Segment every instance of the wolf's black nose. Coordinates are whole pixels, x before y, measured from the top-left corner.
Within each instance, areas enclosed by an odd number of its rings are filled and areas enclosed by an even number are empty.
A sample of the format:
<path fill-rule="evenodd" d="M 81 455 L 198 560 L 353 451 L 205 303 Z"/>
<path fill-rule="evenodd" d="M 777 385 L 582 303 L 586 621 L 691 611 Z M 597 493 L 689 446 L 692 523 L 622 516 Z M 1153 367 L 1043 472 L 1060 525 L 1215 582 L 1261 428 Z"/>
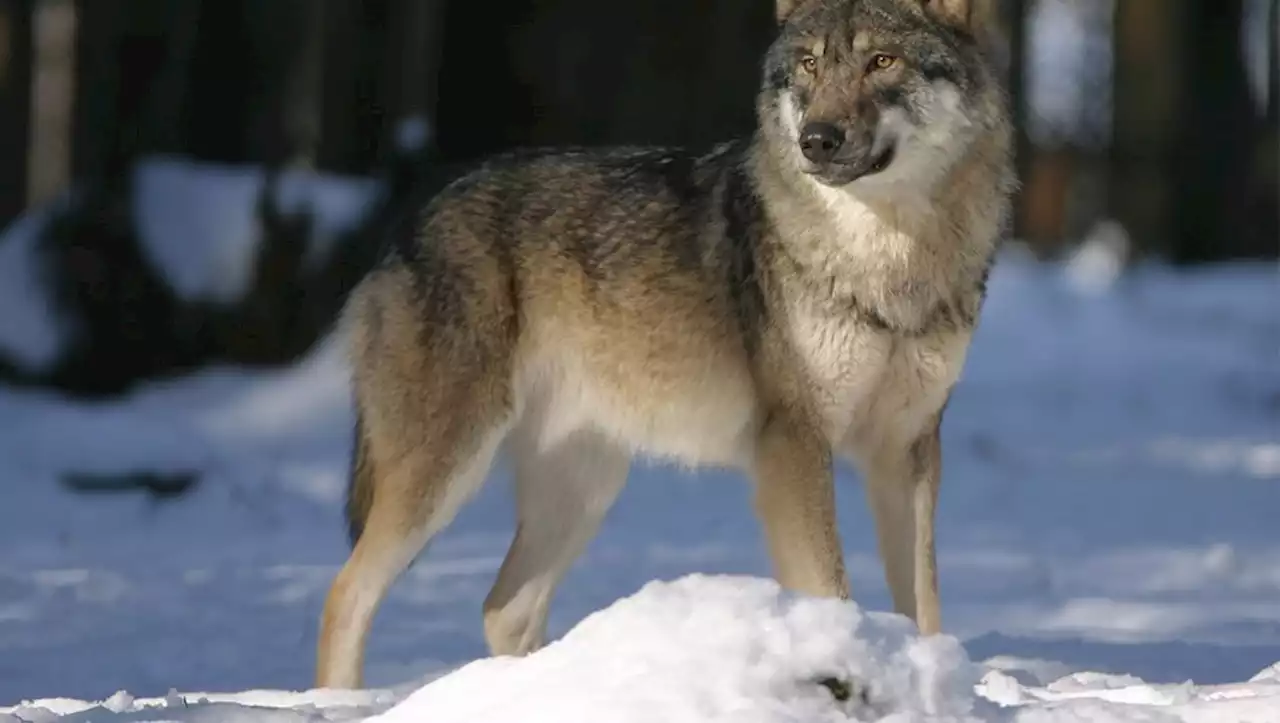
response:
<path fill-rule="evenodd" d="M 830 123 L 813 122 L 805 125 L 801 130 L 799 141 L 803 155 L 811 162 L 820 164 L 829 162 L 834 156 L 844 142 L 844 134 L 842 130 Z"/>

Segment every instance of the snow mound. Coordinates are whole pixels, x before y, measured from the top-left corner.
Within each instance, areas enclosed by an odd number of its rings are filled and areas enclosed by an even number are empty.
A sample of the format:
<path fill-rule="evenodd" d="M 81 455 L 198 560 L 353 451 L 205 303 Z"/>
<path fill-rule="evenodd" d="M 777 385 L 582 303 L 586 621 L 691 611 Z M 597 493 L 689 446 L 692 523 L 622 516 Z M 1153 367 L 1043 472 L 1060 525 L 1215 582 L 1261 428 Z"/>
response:
<path fill-rule="evenodd" d="M 379 723 L 667 723 L 820 723 L 832 722 L 933 723 L 1251 723 L 1280 720 L 1280 684 L 1262 675 L 1250 683 L 1217 686 L 1151 685 L 1134 677 L 1075 672 L 1046 686 L 1025 685 L 1002 671 L 972 663 L 956 638 L 945 635 L 920 637 L 912 623 L 898 615 L 862 612 L 853 602 L 789 595 L 771 580 L 745 577 L 693 575 L 670 582 L 651 582 L 631 597 L 587 618 L 559 641 L 526 658 L 493 658 L 475 662 L 428 684 L 369 721 Z"/>
<path fill-rule="evenodd" d="M 733 721 L 739 723 L 825 722 L 859 720 L 976 721 L 974 687 L 984 671 L 969 661 L 957 640 L 948 636 L 918 637 L 912 623 L 901 616 L 863 613 L 854 603 L 789 595 L 771 580 L 695 575 L 672 582 L 651 582 L 634 595 L 584 620 L 559 641 L 526 658 L 494 658 L 475 662 L 426 686 L 374 720 L 385 723 L 417 721 L 483 723 L 624 723 Z"/>

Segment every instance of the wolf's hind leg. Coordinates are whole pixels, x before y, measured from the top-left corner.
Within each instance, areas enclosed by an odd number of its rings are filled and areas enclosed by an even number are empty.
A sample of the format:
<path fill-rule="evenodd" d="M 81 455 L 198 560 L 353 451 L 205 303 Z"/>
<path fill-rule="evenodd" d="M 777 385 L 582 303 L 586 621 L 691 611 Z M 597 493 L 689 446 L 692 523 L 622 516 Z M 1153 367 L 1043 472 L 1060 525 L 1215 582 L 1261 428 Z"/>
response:
<path fill-rule="evenodd" d="M 369 513 L 362 532 L 350 556 L 333 583 L 325 603 L 318 648 L 316 687 L 361 688 L 364 652 L 373 617 L 389 588 L 432 538 L 450 523 L 461 507 L 483 483 L 501 438 L 500 426 L 476 439 L 470 439 L 459 446 L 468 451 L 455 455 L 439 454 L 436 445 L 425 444 L 385 466 L 386 472 L 377 480 Z M 445 462 L 453 456 L 454 464 Z"/>
<path fill-rule="evenodd" d="M 484 603 L 484 626 L 487 643 L 493 655 L 524 655 L 543 646 L 550 603 L 558 584 L 593 537 L 626 482 L 630 455 L 620 445 L 596 431 L 579 430 L 549 449 L 540 449 L 537 423 L 525 423 L 511 436 L 510 449 L 514 468 L 518 515 L 518 529 L 493 587 Z"/>
<path fill-rule="evenodd" d="M 386 356 L 369 355 L 367 364 L 358 365 L 357 395 L 360 420 L 349 512 L 353 531 L 358 533 L 352 552 L 332 584 L 323 610 L 317 652 L 316 687 L 360 688 L 365 646 L 374 615 L 389 588 L 435 534 L 443 530 L 484 482 L 499 444 L 510 426 L 510 411 L 500 378 L 461 379 L 414 360 L 431 357 L 425 354 L 407 355 L 409 369 L 427 371 L 410 376 Z"/>
<path fill-rule="evenodd" d="M 353 293 L 343 314 L 352 356 L 352 378 L 358 412 L 359 428 L 348 507 L 350 530 L 358 539 L 329 591 L 322 616 L 317 651 L 316 686 L 352 689 L 361 685 L 365 645 L 374 614 L 391 585 L 432 538 L 443 529 L 484 482 L 495 453 L 510 426 L 514 410 L 511 383 L 515 315 L 500 293 L 481 293 L 504 287 L 493 260 L 467 244 L 475 240 L 451 236 L 418 242 L 416 255 L 370 275 Z M 459 287 L 477 291 L 472 295 L 455 294 Z"/>

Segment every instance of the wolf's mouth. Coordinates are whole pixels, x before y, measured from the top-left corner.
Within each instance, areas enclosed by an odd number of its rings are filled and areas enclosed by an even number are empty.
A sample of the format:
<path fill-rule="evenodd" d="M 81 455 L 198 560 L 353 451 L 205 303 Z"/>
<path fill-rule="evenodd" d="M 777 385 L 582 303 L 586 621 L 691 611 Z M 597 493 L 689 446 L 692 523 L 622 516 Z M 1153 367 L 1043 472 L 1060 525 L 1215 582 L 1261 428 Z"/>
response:
<path fill-rule="evenodd" d="M 878 155 L 874 158 L 865 175 L 870 175 L 882 172 L 887 169 L 894 159 L 896 154 L 896 144 L 891 143 Z"/>
<path fill-rule="evenodd" d="M 823 165 L 814 165 L 804 168 L 804 172 L 812 176 L 825 185 L 836 187 L 841 187 L 859 179 L 874 175 L 884 171 L 893 163 L 896 157 L 896 143 L 890 143 L 867 163 L 865 156 L 861 162 L 836 161 Z"/>

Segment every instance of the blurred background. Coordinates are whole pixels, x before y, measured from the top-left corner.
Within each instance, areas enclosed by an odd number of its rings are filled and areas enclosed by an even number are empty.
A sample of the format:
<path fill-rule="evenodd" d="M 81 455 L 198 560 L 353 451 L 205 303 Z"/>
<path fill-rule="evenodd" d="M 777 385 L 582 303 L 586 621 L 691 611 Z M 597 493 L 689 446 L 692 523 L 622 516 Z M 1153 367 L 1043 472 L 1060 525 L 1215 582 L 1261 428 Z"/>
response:
<path fill-rule="evenodd" d="M 28 697 L 208 690 L 308 687 L 322 598 L 348 550 L 342 518 L 352 423 L 345 360 L 325 337 L 346 294 L 416 207 L 469 161 L 513 146 L 622 143 L 707 144 L 751 130 L 760 54 L 774 32 L 771 0 L 0 0 L 0 706 Z M 1277 169 L 1280 158 L 1280 0 L 974 0 L 1002 39 L 992 51 L 1016 102 L 1021 190 L 1013 238 L 991 277 L 990 296 L 944 428 L 947 468 L 938 532 L 946 626 L 977 660 L 1015 665 L 1043 684 L 1077 670 L 1122 672 L 1161 682 L 1245 681 L 1280 658 L 1280 284 Z M 746 485 L 735 474 L 682 475 L 662 466 L 639 469 L 596 541 L 571 574 L 553 607 L 552 636 L 652 580 L 700 572 L 769 573 Z M 397 684 L 484 655 L 479 606 L 513 534 L 510 495 L 490 484 L 395 588 L 375 626 L 368 659 L 371 685 Z M 841 527 L 858 604 L 889 609 L 872 526 L 849 469 L 840 468 Z"/>
<path fill-rule="evenodd" d="M 0 379 L 83 394 L 118 393 L 137 381 L 219 360 L 265 365 L 292 361 L 313 345 L 402 212 L 449 177 L 456 164 L 516 145 L 709 142 L 751 130 L 759 54 L 772 34 L 771 2 L 659 0 L 619 3 L 570 0 L 0 0 L 0 228 L 21 227 L 0 242 Z M 1101 240 L 1124 264 L 1150 256 L 1180 265 L 1277 256 L 1278 0 L 978 0 L 1006 39 L 997 52 L 1018 109 L 1021 179 L 1015 238 L 1043 258 L 1061 258 L 1089 239 Z"/>

